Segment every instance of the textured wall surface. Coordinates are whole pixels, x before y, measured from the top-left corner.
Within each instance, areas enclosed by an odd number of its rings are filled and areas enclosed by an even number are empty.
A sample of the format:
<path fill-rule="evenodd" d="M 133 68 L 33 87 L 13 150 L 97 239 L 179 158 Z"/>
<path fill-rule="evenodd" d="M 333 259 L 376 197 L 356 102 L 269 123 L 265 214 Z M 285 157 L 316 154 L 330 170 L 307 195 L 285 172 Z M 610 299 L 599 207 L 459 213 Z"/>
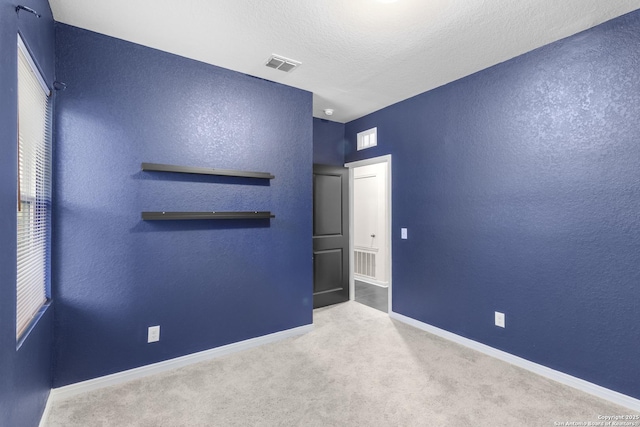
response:
<path fill-rule="evenodd" d="M 312 95 L 306 92 L 57 23 L 57 75 L 68 87 L 58 98 L 57 114 L 56 205 L 55 235 L 56 359 L 54 386 L 60 386 L 307 324 L 312 322 L 312 261 L 311 257 Z M 218 211 L 271 210 L 276 216 L 274 220 L 198 221 L 141 221 L 140 211 Z M 269 181 L 139 171 L 141 162 L 272 172 L 276 178 Z M 147 326 L 161 325 L 161 342 L 146 344 Z"/>
<path fill-rule="evenodd" d="M 39 19 L 28 13 L 15 14 L 15 3 L 7 0 L 0 0 L 0 112 L 0 426 L 23 427 L 33 427 L 38 425 L 51 386 L 51 363 L 53 310 L 50 306 L 27 337 L 20 348 L 16 350 L 15 326 L 16 306 L 16 247 L 17 129 L 17 33 L 20 32 L 49 85 L 53 82 L 54 70 L 54 27 L 52 15 L 47 0 L 24 1 L 20 4 L 34 8 L 43 16 Z"/>
<path fill-rule="evenodd" d="M 639 399 L 640 359 L 636 356 L 640 335 L 638 304 L 640 300 L 640 83 L 640 12 L 634 12 L 445 86 L 423 94 L 347 124 L 346 135 L 353 151 L 347 155 L 347 162 L 390 153 L 393 157 L 393 307 L 394 311 Z M 356 132 L 378 126 L 379 146 L 357 154 L 354 149 Z M 506 313 L 506 330 L 493 326 L 494 310 Z M 400 227 L 408 227 L 409 240 L 399 240 Z"/>
<path fill-rule="evenodd" d="M 344 152 L 346 143 L 345 138 L 345 124 L 334 122 L 322 119 L 314 118 L 313 121 L 313 163 L 323 164 L 337 166 L 344 166 Z"/>
<path fill-rule="evenodd" d="M 335 109 L 332 120 L 344 123 L 570 35 L 640 7 L 640 0 L 489 0 L 475 1 L 467 0 L 389 1 L 355 0 L 348 1 L 242 0 L 227 1 L 191 0 L 187 3 L 150 0 L 112 0 L 105 2 L 78 0 L 50 0 L 56 21 L 86 29 L 293 86 L 314 91 L 314 116 L 322 118 L 325 107 Z M 281 53 L 302 62 L 301 72 L 285 73 L 261 66 L 269 52 Z"/>

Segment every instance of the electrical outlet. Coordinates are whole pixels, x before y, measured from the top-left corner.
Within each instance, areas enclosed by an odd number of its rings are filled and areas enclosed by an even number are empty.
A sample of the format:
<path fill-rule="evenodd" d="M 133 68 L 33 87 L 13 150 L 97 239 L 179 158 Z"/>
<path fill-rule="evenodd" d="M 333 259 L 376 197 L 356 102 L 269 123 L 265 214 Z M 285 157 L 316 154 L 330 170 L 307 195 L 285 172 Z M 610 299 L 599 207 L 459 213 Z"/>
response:
<path fill-rule="evenodd" d="M 401 228 L 401 239 L 408 239 L 408 233 L 407 228 Z"/>
<path fill-rule="evenodd" d="M 157 326 L 152 326 L 148 328 L 148 343 L 157 342 L 160 340 L 160 327 L 159 325 Z"/>
<path fill-rule="evenodd" d="M 495 311 L 495 325 L 499 327 L 505 328 L 505 314 L 500 312 Z"/>

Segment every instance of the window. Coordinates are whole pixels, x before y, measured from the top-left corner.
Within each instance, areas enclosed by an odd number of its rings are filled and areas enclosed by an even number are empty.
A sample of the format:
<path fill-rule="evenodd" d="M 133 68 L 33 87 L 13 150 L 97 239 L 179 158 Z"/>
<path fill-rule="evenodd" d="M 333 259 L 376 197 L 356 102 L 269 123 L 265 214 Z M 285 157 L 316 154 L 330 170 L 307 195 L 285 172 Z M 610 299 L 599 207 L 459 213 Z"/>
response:
<path fill-rule="evenodd" d="M 377 145 L 377 127 L 358 133 L 357 136 L 357 149 L 358 151 L 363 149 L 370 148 Z"/>
<path fill-rule="evenodd" d="M 16 336 L 18 341 L 29 327 L 47 300 L 47 285 L 50 275 L 50 261 L 51 197 L 51 148 L 52 144 L 51 125 L 51 94 L 20 36 L 18 36 L 18 173 L 17 240 L 17 283 Z"/>

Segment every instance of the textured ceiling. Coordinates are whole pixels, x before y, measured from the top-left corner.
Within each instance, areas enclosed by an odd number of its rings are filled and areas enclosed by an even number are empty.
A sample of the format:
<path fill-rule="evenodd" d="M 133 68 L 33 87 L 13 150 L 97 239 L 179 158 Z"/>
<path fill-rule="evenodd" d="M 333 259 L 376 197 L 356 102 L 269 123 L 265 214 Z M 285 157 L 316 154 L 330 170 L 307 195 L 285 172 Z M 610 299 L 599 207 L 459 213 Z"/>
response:
<path fill-rule="evenodd" d="M 330 120 L 346 122 L 430 89 L 434 88 L 639 8 L 640 0 L 401 0 L 386 4 L 374 0 L 49 0 L 57 21 L 313 92 L 314 96 L 314 117 L 325 117 L 322 109 L 331 108 L 336 111 Z M 272 52 L 302 62 L 302 66 L 290 73 L 265 68 L 264 64 Z"/>

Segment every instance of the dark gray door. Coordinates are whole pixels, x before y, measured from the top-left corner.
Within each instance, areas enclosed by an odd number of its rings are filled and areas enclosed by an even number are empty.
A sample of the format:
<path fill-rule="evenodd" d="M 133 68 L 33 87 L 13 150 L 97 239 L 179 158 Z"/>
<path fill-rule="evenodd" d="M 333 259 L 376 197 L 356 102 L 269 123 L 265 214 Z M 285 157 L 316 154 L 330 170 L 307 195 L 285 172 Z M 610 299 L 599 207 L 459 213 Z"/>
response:
<path fill-rule="evenodd" d="M 313 251 L 314 273 L 314 289 L 313 296 L 315 308 L 343 302 L 349 300 L 349 226 L 348 203 L 348 168 L 315 164 L 314 168 L 313 187 L 314 198 L 313 215 Z"/>

